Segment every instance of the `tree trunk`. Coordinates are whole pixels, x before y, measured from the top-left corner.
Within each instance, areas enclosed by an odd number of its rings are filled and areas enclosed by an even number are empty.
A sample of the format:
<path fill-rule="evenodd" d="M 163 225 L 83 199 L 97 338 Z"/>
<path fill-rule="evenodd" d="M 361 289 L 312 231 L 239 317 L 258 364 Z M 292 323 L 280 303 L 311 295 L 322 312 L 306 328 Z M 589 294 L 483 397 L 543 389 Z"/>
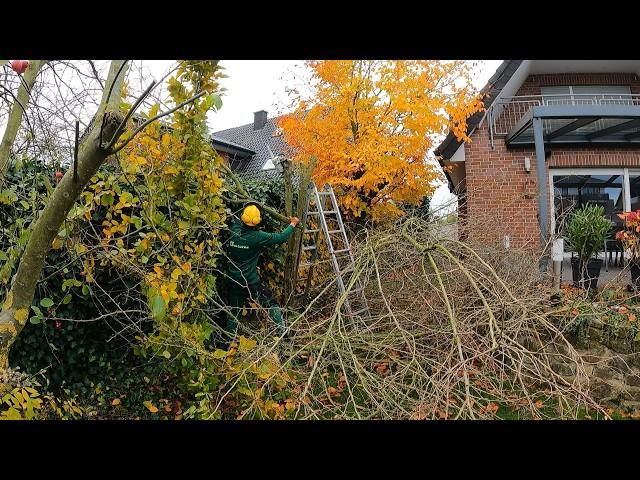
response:
<path fill-rule="evenodd" d="M 11 151 L 30 98 L 30 93 L 36 80 L 38 73 L 46 61 L 40 60 L 35 60 L 30 62 L 24 74 L 16 96 L 17 101 L 14 101 L 9 113 L 6 128 L 0 146 L 0 187 L 4 182 L 4 178 L 7 167 L 8 168 Z"/>
<path fill-rule="evenodd" d="M 100 105 L 93 122 L 79 147 L 77 164 L 77 178 L 74 178 L 73 168 L 69 169 L 53 192 L 46 206 L 37 219 L 31 231 L 29 239 L 10 290 L 6 296 L 0 315 L 0 371 L 7 368 L 9 350 L 26 323 L 37 283 L 42 273 L 45 258 L 55 237 L 73 205 L 91 178 L 105 161 L 109 154 L 100 142 L 102 132 L 102 140 L 105 145 L 110 141 L 123 117 L 118 111 L 126 61 L 114 61 L 111 65 Z"/>
<path fill-rule="evenodd" d="M 287 158 L 287 159 L 282 160 L 281 164 L 282 164 L 285 194 L 284 196 L 285 204 L 285 215 L 289 217 L 293 216 L 293 190 L 292 179 L 291 160 Z"/>
<path fill-rule="evenodd" d="M 305 223 L 305 218 L 307 206 L 307 195 L 314 169 L 317 162 L 317 158 L 313 157 L 308 165 L 301 165 L 299 171 L 299 187 L 296 208 L 296 216 L 301 220 L 301 227 L 295 230 L 287 244 L 285 259 L 284 291 L 285 305 L 288 305 L 292 298 L 295 291 L 295 285 L 297 278 L 298 268 L 300 261 L 300 254 L 304 236 Z"/>

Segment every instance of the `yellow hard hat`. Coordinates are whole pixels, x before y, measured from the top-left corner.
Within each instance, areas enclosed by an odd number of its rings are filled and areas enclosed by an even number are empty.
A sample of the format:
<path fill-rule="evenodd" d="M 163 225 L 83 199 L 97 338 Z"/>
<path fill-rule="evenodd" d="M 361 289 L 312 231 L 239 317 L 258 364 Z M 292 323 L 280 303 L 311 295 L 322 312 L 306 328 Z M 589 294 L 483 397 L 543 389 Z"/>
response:
<path fill-rule="evenodd" d="M 253 205 L 249 205 L 244 208 L 241 219 L 245 225 L 252 226 L 257 226 L 261 221 L 261 216 L 260 211 L 257 206 Z"/>

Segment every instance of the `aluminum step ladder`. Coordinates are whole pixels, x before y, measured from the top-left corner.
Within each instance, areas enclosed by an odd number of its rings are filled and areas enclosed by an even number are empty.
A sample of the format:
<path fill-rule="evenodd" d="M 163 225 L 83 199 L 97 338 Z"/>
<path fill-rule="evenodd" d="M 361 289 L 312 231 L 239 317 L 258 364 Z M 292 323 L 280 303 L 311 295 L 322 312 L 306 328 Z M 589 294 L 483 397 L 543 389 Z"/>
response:
<path fill-rule="evenodd" d="M 300 253 L 311 252 L 311 256 L 308 262 L 301 262 L 298 268 L 309 267 L 308 274 L 304 276 L 299 276 L 298 281 L 306 282 L 304 293 L 305 299 L 310 289 L 313 270 L 318 261 L 318 245 L 319 233 L 322 232 L 328 248 L 330 259 L 340 294 L 344 295 L 349 284 L 349 277 L 355 270 L 355 261 L 346 232 L 333 188 L 328 184 L 320 191 L 314 182 L 308 192 L 306 213 L 303 220 L 304 234 L 312 234 L 314 239 L 311 244 L 304 245 L 304 235 Z M 355 316 L 359 315 L 365 318 L 370 318 L 369 306 L 364 292 L 364 288 L 358 278 L 350 291 L 343 305 L 348 316 Z M 315 219 L 315 225 L 309 228 L 309 219 Z M 314 205 L 315 209 L 310 208 Z"/>

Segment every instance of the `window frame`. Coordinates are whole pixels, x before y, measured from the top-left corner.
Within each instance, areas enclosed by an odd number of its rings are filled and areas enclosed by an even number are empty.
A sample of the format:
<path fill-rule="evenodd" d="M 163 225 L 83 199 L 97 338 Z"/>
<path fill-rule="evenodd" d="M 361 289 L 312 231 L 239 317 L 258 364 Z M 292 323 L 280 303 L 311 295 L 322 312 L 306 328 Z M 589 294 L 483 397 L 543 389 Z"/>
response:
<path fill-rule="evenodd" d="M 556 217 L 554 197 L 554 187 L 553 180 L 554 176 L 588 175 L 588 176 L 599 175 L 619 175 L 623 177 L 622 185 L 623 205 L 623 211 L 629 211 L 631 207 L 631 200 L 629 178 L 630 174 L 640 176 L 640 168 L 614 167 L 609 167 L 593 168 L 585 167 L 581 168 L 549 168 L 549 196 L 548 200 L 550 208 L 550 230 L 555 237 L 556 227 Z"/>

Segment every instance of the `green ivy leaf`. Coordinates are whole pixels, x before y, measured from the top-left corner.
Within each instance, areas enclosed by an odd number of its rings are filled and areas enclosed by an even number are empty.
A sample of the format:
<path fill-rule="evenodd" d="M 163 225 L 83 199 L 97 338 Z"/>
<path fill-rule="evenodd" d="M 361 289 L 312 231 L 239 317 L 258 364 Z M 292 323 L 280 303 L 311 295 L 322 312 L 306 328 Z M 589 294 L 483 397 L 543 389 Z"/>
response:
<path fill-rule="evenodd" d="M 48 298 L 44 298 L 40 300 L 40 305 L 45 308 L 49 308 L 54 305 L 54 303 L 52 299 Z"/>
<path fill-rule="evenodd" d="M 67 294 L 63 299 L 63 302 L 61 303 L 65 304 L 65 305 L 70 303 L 72 299 L 72 295 L 71 294 Z"/>
<path fill-rule="evenodd" d="M 222 101 L 221 97 L 215 94 L 210 95 L 213 99 L 213 104 L 216 109 L 216 110 L 220 110 L 222 106 Z"/>
<path fill-rule="evenodd" d="M 17 201 L 18 197 L 14 190 L 9 189 L 5 189 L 1 191 L 0 192 L 0 203 L 5 204 L 11 204 Z"/>
<path fill-rule="evenodd" d="M 114 202 L 114 196 L 110 194 L 105 194 L 100 197 L 100 201 L 101 205 L 105 206 L 109 206 L 113 204 Z"/>
<path fill-rule="evenodd" d="M 164 299 L 160 295 L 156 295 L 151 298 L 151 313 L 152 317 L 156 320 L 161 320 L 165 318 L 166 312 L 166 307 Z"/>
<path fill-rule="evenodd" d="M 41 318 L 36 316 L 32 316 L 29 320 L 30 323 L 33 324 L 40 324 L 41 322 Z"/>

